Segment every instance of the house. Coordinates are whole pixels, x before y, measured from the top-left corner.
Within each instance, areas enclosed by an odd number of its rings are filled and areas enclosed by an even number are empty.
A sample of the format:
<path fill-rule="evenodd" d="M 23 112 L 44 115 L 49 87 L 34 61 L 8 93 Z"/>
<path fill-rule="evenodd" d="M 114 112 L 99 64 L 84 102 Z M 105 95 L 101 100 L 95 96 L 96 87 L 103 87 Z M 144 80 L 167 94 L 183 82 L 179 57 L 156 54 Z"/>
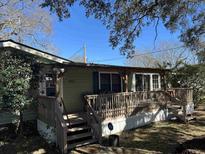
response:
<path fill-rule="evenodd" d="M 39 98 L 37 115 L 38 130 L 41 135 L 50 141 L 54 141 L 64 154 L 69 149 L 95 142 L 100 142 L 102 136 L 106 136 L 142 126 L 157 121 L 166 120 L 174 116 L 186 121 L 188 116 L 193 112 L 193 93 L 192 89 L 186 88 L 178 88 L 166 89 L 166 74 L 169 70 L 154 68 L 147 68 L 120 66 L 107 65 L 87 63 L 76 63 L 64 58 L 59 57 L 49 53 L 9 40 L 0 41 L 0 51 L 7 49 L 16 52 L 29 54 L 41 59 L 41 68 L 39 72 L 40 79 L 38 92 Z"/>

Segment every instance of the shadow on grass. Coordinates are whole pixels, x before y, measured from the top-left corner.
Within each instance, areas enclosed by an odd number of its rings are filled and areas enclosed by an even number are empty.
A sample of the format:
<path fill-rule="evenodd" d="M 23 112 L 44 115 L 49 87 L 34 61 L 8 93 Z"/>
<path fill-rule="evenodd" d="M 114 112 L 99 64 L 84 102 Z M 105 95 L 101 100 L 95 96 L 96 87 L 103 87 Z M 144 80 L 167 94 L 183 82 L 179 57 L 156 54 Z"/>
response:
<path fill-rule="evenodd" d="M 175 153 L 176 148 L 182 143 L 193 138 L 197 136 L 200 136 L 200 134 L 204 134 L 205 136 L 205 129 L 204 125 L 198 124 L 200 123 L 195 122 L 188 124 L 184 124 L 177 122 L 159 122 L 161 123 L 151 124 L 147 126 L 126 132 L 122 133 L 120 137 L 120 146 L 132 148 L 136 148 L 165 153 Z"/>
<path fill-rule="evenodd" d="M 56 150 L 54 145 L 50 145 L 42 138 L 36 133 L 33 132 L 26 135 L 16 136 L 11 128 L 7 126 L 3 127 L 5 128 L 1 127 L 0 134 L 0 153 L 9 154 L 15 154 L 17 153 L 22 154 L 33 153 L 42 154 L 46 153 L 53 154 L 58 154 L 58 151 Z M 32 130 L 30 131 L 32 132 Z"/>

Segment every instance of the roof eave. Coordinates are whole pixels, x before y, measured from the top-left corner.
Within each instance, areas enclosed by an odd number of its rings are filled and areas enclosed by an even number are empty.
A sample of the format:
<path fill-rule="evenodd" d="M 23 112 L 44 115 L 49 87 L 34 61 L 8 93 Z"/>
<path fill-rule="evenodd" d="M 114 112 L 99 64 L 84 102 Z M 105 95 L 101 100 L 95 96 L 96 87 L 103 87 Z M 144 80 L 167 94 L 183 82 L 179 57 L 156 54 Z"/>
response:
<path fill-rule="evenodd" d="M 41 50 L 36 49 L 32 47 L 19 43 L 16 42 L 12 40 L 2 40 L 4 41 L 0 41 L 0 48 L 12 48 L 23 51 L 30 54 L 44 58 L 55 62 L 63 64 L 64 63 L 71 63 L 73 62 L 67 59 L 62 58 L 58 56 L 45 52 Z"/>

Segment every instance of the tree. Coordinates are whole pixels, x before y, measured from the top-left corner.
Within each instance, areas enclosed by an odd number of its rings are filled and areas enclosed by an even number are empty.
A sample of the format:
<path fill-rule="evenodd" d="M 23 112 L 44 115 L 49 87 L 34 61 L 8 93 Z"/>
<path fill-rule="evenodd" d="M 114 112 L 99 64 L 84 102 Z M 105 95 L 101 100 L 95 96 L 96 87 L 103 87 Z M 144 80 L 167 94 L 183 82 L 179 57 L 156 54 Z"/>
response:
<path fill-rule="evenodd" d="M 201 64 L 205 64 L 205 47 L 203 51 L 202 49 L 201 51 L 197 53 L 199 63 Z"/>
<path fill-rule="evenodd" d="M 49 42 L 49 38 L 52 32 L 52 25 L 51 16 L 49 15 L 49 11 L 47 11 L 39 7 L 40 1 L 40 0 L 29 1 L 27 0 L 1 0 L 0 5 L 0 39 L 12 39 L 18 42 L 23 43 L 27 43 L 35 47 L 44 49 L 45 50 L 52 50 L 56 51 L 56 49 L 53 44 Z"/>
<path fill-rule="evenodd" d="M 153 68 L 151 67 L 155 68 L 158 67 L 157 62 L 158 64 L 158 60 L 153 57 L 153 55 L 149 54 L 139 54 L 142 52 L 135 52 L 136 54 L 136 56 L 133 56 L 133 57 L 126 60 L 125 64 L 130 66 L 141 67 L 148 67 Z"/>
<path fill-rule="evenodd" d="M 157 52 L 153 54 L 149 54 L 152 53 L 151 51 L 143 53 L 137 53 L 132 57 L 134 58 L 127 59 L 126 64 L 129 65 L 133 66 L 150 67 L 159 68 L 172 69 L 176 69 L 179 67 L 184 66 L 184 64 L 192 64 L 196 63 L 196 57 L 192 52 L 176 43 L 168 42 L 161 42 L 157 48 L 156 49 Z"/>
<path fill-rule="evenodd" d="M 5 50 L 0 52 L 0 62 L 1 60 L 0 67 L 0 105 L 2 108 L 7 110 L 19 116 L 19 119 L 17 123 L 17 127 L 16 131 L 17 133 L 21 133 L 22 124 L 23 120 L 23 116 L 22 114 L 27 104 L 31 103 L 32 100 L 31 97 L 28 97 L 29 90 L 30 86 L 30 82 L 32 78 L 32 72 L 31 59 L 27 58 L 25 58 L 25 55 L 15 55 L 15 54 Z"/>
<path fill-rule="evenodd" d="M 203 64 L 199 64 L 197 65 L 185 65 L 184 67 L 178 68 L 179 69 L 175 71 L 175 75 L 172 75 L 170 79 L 171 82 L 174 87 L 184 87 L 193 88 L 193 96 L 195 105 L 197 105 L 200 103 L 205 103 L 205 79 L 204 81 L 205 75 L 205 65 Z"/>
<path fill-rule="evenodd" d="M 113 48 L 117 47 L 118 45 L 122 44 L 120 49 L 122 54 L 130 56 L 134 53 L 135 49 L 135 45 L 134 45 L 136 37 L 139 37 L 142 32 L 144 27 L 154 25 L 154 29 L 157 37 L 158 33 L 158 25 L 161 24 L 165 26 L 169 30 L 173 33 L 178 32 L 180 33 L 179 37 L 182 42 L 193 50 L 199 51 L 197 50 L 202 47 L 200 47 L 200 42 L 203 41 L 205 34 L 205 0 L 197 0 L 193 1 L 189 0 L 149 0 L 145 1 L 141 0 L 131 0 L 133 1 L 117 0 L 112 1 L 110 0 L 81 0 L 79 4 L 84 7 L 85 7 L 87 16 L 93 16 L 97 19 L 101 20 L 110 31 L 110 38 L 109 40 Z M 51 12 L 56 12 L 60 20 L 67 17 L 70 17 L 70 13 L 69 8 L 78 0 L 66 0 L 58 1 L 48 0 L 44 0 L 41 6 L 44 7 L 49 7 Z"/>

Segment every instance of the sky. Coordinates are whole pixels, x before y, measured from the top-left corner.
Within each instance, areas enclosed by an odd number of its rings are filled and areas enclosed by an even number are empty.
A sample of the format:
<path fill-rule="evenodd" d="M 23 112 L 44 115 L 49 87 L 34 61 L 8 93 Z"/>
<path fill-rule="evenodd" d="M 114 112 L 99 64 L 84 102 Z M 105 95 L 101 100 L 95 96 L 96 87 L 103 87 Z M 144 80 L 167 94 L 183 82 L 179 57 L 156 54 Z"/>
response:
<path fill-rule="evenodd" d="M 52 41 L 58 49 L 58 54 L 65 58 L 70 58 L 76 51 L 80 50 L 79 55 L 83 55 L 83 51 L 82 48 L 84 44 L 86 44 L 87 58 L 88 62 L 97 63 L 109 64 L 114 65 L 124 65 L 125 63 L 126 57 L 122 56 L 118 48 L 114 49 L 110 46 L 109 39 L 109 31 L 105 27 L 100 21 L 93 18 L 94 17 L 87 18 L 85 15 L 84 9 L 78 5 L 74 5 L 71 9 L 71 17 L 60 22 L 54 14 L 53 17 L 54 18 L 53 25 L 53 30 Z M 155 35 L 154 26 L 149 26 L 151 27 L 144 28 L 143 32 L 140 37 L 136 39 L 136 49 L 138 52 L 153 51 L 154 45 L 154 39 Z M 158 37 L 156 41 L 156 46 L 165 41 L 178 42 L 177 34 L 172 34 L 164 28 L 162 24 L 159 24 L 158 31 Z M 123 57 L 120 59 L 111 61 L 106 59 L 116 59 L 120 57 Z"/>

